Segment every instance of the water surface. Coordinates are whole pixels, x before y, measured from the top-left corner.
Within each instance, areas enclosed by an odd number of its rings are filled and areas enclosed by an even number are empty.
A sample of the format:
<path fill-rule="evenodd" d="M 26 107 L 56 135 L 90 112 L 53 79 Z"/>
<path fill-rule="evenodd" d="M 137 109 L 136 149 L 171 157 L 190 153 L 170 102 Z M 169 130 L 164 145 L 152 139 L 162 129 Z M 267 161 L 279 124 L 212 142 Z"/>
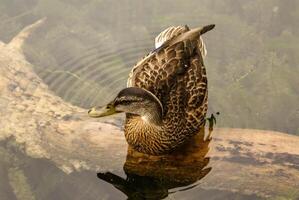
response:
<path fill-rule="evenodd" d="M 0 4 L 0 41 L 8 42 L 24 27 L 42 18 L 47 17 L 46 23 L 34 33 L 27 42 L 24 51 L 26 58 L 33 66 L 35 72 L 49 87 L 55 95 L 59 96 L 65 101 L 84 108 L 106 104 L 125 86 L 128 73 L 135 63 L 154 47 L 154 38 L 161 31 L 170 26 L 187 24 L 192 27 L 215 23 L 217 28 L 204 36 L 208 54 L 205 60 L 209 84 L 209 113 L 220 111 L 221 115 L 217 121 L 217 127 L 236 127 L 242 129 L 232 129 L 214 130 L 211 139 L 201 133 L 189 147 L 174 155 L 161 157 L 151 157 L 139 154 L 127 148 L 123 135 L 119 134 L 120 146 L 111 146 L 110 151 L 104 151 L 98 143 L 98 136 L 82 133 L 69 137 L 57 134 L 39 135 L 31 141 L 29 132 L 23 136 L 16 136 L 0 141 L 0 199 L 40 199 L 44 200 L 63 199 L 227 199 L 299 199 L 299 170 L 298 139 L 294 136 L 265 130 L 278 131 L 295 135 L 299 134 L 298 85 L 298 28 L 297 24 L 299 4 L 291 1 L 233 1 L 227 0 L 219 2 L 209 0 L 180 2 L 176 1 L 153 1 L 143 2 L 135 0 L 126 1 L 106 0 L 69 1 L 51 0 L 6 1 L 2 0 Z M 28 146 L 34 148 L 36 139 L 50 155 L 27 155 Z M 116 119 L 108 120 L 110 124 L 122 127 L 123 115 Z M 101 136 L 109 138 L 110 131 Z"/>

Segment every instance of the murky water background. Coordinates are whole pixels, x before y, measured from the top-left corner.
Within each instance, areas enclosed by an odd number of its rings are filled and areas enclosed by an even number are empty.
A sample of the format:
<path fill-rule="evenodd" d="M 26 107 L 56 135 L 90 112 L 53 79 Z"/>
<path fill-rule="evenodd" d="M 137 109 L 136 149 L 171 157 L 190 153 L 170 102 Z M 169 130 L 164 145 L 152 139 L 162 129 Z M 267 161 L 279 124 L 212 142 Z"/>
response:
<path fill-rule="evenodd" d="M 25 52 L 29 61 L 34 64 L 36 71 L 50 87 L 53 91 L 68 101 L 85 108 L 98 104 L 105 104 L 125 85 L 128 72 L 136 62 L 153 48 L 154 38 L 157 34 L 169 26 L 186 24 L 192 27 L 215 23 L 217 28 L 203 37 L 207 47 L 208 55 L 205 61 L 209 78 L 209 92 L 210 112 L 220 111 L 222 115 L 219 125 L 227 127 L 254 128 L 287 132 L 293 134 L 299 134 L 298 125 L 299 118 L 298 103 L 298 80 L 296 76 L 299 72 L 298 65 L 298 49 L 295 45 L 298 41 L 298 32 L 296 24 L 296 12 L 297 4 L 293 2 L 284 3 L 279 0 L 275 0 L 264 3 L 257 1 L 235 3 L 229 0 L 220 3 L 215 1 L 189 1 L 185 3 L 166 1 L 162 3 L 155 1 L 146 3 L 135 1 L 102 1 L 90 0 L 82 2 L 76 1 L 41 1 L 31 0 L 26 4 L 19 0 L 11 1 L 1 0 L 2 18 L 0 36 L 1 40 L 8 41 L 25 26 L 43 17 L 47 17 L 47 23 L 37 31 L 27 44 Z"/>
<path fill-rule="evenodd" d="M 120 163 L 118 167 L 111 168 L 110 170 L 98 171 L 85 170 L 75 171 L 69 174 L 66 173 L 59 168 L 51 161 L 47 159 L 38 159 L 27 156 L 13 138 L 0 142 L 1 165 L 1 185 L 0 189 L 1 199 L 100 199 L 193 199 L 261 199 L 256 194 L 245 194 L 223 189 L 205 187 L 204 179 L 211 173 L 215 164 L 217 165 L 217 159 L 212 159 L 207 155 L 209 142 L 208 138 L 203 141 L 197 137 L 198 144 L 192 146 L 180 156 L 168 156 L 159 161 L 155 159 L 141 156 L 136 152 L 129 151 L 125 163 Z M 107 162 L 106 166 L 111 166 Z"/>
<path fill-rule="evenodd" d="M 291 134 L 299 134 L 298 85 L 298 52 L 298 27 L 294 26 L 298 14 L 290 16 L 286 13 L 295 13 L 299 8 L 299 4 L 275 0 L 266 2 L 254 1 L 233 1 L 227 0 L 222 2 L 209 0 L 180 2 L 176 1 L 101 1 L 93 0 L 83 1 L 73 0 L 69 1 L 51 0 L 40 1 L 36 0 L 23 1 L 19 0 L 10 1 L 0 0 L 0 40 L 7 42 L 24 27 L 43 17 L 47 17 L 45 24 L 37 30 L 27 43 L 24 51 L 28 61 L 32 63 L 36 72 L 53 92 L 72 104 L 86 108 L 107 103 L 118 91 L 126 86 L 127 75 L 134 64 L 154 47 L 154 38 L 159 32 L 172 25 L 188 25 L 192 27 L 215 23 L 217 28 L 205 35 L 204 40 L 207 46 L 208 55 L 205 61 L 207 68 L 209 84 L 209 112 L 221 112 L 218 122 L 218 127 L 235 127 L 252 129 L 257 128 L 285 132 Z M 26 155 L 11 137 L 10 139 L 0 142 L 0 199 L 140 199 L 145 195 L 150 199 L 259 199 L 254 193 L 241 193 L 225 190 L 207 189 L 200 184 L 205 185 L 205 178 L 213 174 L 212 170 L 192 181 L 183 184 L 179 181 L 168 182 L 155 177 L 139 176 L 124 172 L 125 158 L 120 162 L 119 166 L 108 171 L 84 171 L 67 174 L 55 165 L 51 160 L 32 158 Z M 221 169 L 217 164 L 217 158 L 212 157 L 211 162 L 205 163 L 203 169 L 211 168 L 216 162 L 216 169 Z M 247 162 L 250 166 L 252 160 L 238 160 L 238 162 Z M 288 157 L 296 164 L 298 157 Z M 296 190 L 290 198 L 297 195 Z"/>

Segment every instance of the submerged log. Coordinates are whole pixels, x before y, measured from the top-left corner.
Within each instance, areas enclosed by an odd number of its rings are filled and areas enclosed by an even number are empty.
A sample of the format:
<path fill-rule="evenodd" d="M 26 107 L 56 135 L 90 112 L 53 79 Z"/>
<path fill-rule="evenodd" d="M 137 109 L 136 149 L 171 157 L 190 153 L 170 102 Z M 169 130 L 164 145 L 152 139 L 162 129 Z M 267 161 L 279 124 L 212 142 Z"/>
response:
<path fill-rule="evenodd" d="M 40 20 L 34 24 L 24 28 L 9 44 L 0 43 L 0 141 L 13 137 L 22 150 L 28 155 L 34 158 L 44 158 L 48 159 L 65 172 L 70 173 L 74 171 L 87 170 L 99 171 L 99 178 L 110 180 L 103 172 L 109 171 L 108 177 L 115 171 L 122 170 L 123 165 L 127 174 L 141 176 L 159 177 L 163 176 L 177 178 L 176 181 L 180 181 L 178 174 L 173 174 L 177 166 L 175 163 L 182 162 L 180 166 L 181 177 L 185 177 L 184 182 L 195 182 L 204 177 L 201 184 L 202 188 L 236 192 L 244 194 L 256 194 L 261 197 L 286 196 L 291 193 L 296 199 L 299 195 L 299 137 L 272 131 L 220 128 L 213 131 L 211 140 L 198 139 L 194 140 L 200 144 L 193 153 L 180 152 L 173 156 L 150 156 L 138 153 L 128 148 L 123 134 L 120 127 L 113 125 L 113 119 L 102 122 L 87 117 L 86 110 L 72 105 L 55 95 L 33 70 L 33 66 L 26 60 L 22 50 L 23 44 L 33 31 L 42 24 L 44 20 Z M 195 162 L 196 169 L 193 175 L 190 171 L 192 166 Z M 184 170 L 183 161 L 187 163 Z M 167 166 L 160 165 L 167 162 Z M 189 174 L 189 178 L 185 175 Z"/>

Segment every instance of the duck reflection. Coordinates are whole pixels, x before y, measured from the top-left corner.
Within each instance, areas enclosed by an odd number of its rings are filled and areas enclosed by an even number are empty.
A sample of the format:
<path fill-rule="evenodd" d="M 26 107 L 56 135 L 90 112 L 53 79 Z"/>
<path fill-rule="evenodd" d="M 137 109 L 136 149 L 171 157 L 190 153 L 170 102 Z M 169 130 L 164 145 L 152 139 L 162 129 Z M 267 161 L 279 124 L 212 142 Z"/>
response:
<path fill-rule="evenodd" d="M 207 167 L 209 160 L 207 156 L 209 149 L 209 144 L 211 140 L 211 135 L 212 129 L 209 130 L 209 134 L 205 137 L 205 131 L 203 127 L 199 133 L 192 138 L 189 142 L 169 155 L 157 156 L 148 155 L 138 152 L 129 147 L 128 150 L 126 161 L 123 168 L 127 177 L 125 179 L 110 172 L 97 174 L 98 178 L 111 184 L 126 195 L 130 199 L 164 199 L 171 193 L 176 192 L 169 190 L 181 187 L 186 187 L 182 190 L 187 190 L 196 186 L 196 182 L 206 176 L 211 171 L 211 167 Z"/>

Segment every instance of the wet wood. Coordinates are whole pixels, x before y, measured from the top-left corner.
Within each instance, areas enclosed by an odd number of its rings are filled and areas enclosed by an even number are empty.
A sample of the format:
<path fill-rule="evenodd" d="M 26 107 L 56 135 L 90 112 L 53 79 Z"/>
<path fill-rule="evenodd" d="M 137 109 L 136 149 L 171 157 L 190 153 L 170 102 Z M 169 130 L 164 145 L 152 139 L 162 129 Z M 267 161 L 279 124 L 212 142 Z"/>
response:
<path fill-rule="evenodd" d="M 88 118 L 84 109 L 69 104 L 53 93 L 34 72 L 33 67 L 25 58 L 22 49 L 24 42 L 43 22 L 43 20 L 27 27 L 8 44 L 0 43 L 0 141 L 12 137 L 29 156 L 36 158 L 48 158 L 66 173 L 85 169 L 112 172 L 124 168 L 127 173 L 143 176 L 162 177 L 185 177 L 185 181 L 194 182 L 202 178 L 201 188 L 238 192 L 248 194 L 257 194 L 262 197 L 283 196 L 290 194 L 299 197 L 299 137 L 271 131 L 236 129 L 215 129 L 212 135 L 213 140 L 196 140 L 200 144 L 196 151 L 185 153 L 180 152 L 174 156 L 152 157 L 127 149 L 127 145 L 120 127 L 113 125 L 113 119 L 108 123 Z M 198 169 L 191 173 L 192 166 Z M 189 167 L 183 167 L 187 162 Z M 179 171 L 175 168 L 180 167 Z M 173 174 L 177 172 L 182 174 Z M 185 174 L 189 174 L 189 178 Z"/>

